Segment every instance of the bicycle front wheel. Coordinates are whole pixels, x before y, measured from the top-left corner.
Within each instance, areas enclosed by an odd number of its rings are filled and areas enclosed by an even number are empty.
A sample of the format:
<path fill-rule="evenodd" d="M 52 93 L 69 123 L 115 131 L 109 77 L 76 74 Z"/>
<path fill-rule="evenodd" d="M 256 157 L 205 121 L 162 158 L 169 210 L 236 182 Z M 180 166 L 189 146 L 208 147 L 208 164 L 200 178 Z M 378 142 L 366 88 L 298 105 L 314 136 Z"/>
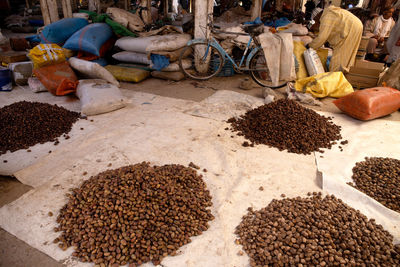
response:
<path fill-rule="evenodd" d="M 264 52 L 261 48 L 250 60 L 250 72 L 251 76 L 256 83 L 264 87 L 277 88 L 284 86 L 288 82 L 284 82 L 280 81 L 277 85 L 274 85 L 271 79 L 270 74 Z"/>
<path fill-rule="evenodd" d="M 205 43 L 195 43 L 185 47 L 180 55 L 179 64 L 181 71 L 188 77 L 198 80 L 206 80 L 216 75 L 221 71 L 224 61 L 224 60 L 220 52 L 214 47 L 208 43 L 204 42 Z M 188 56 L 188 49 L 192 50 L 191 51 Z"/>

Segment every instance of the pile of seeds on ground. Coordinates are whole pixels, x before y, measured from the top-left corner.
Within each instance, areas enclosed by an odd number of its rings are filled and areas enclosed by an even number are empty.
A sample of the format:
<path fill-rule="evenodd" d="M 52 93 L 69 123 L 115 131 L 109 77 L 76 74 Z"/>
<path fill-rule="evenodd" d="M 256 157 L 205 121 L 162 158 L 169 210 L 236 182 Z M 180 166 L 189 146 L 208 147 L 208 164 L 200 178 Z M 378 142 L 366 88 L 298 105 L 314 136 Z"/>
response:
<path fill-rule="evenodd" d="M 0 155 L 5 153 L 9 150 L 13 152 L 20 149 L 24 149 L 39 143 L 43 143 L 51 141 L 57 141 L 57 138 L 64 134 L 68 133 L 71 129 L 73 124 L 80 118 L 80 113 L 70 111 L 62 107 L 45 103 L 21 101 L 4 107 L 0 109 Z"/>
<path fill-rule="evenodd" d="M 335 142 L 334 141 L 342 138 L 340 134 L 340 126 L 335 125 L 330 119 L 320 115 L 312 110 L 303 107 L 294 101 L 290 100 L 283 99 L 261 106 L 247 112 L 239 118 L 231 118 L 227 121 L 233 126 L 231 130 L 238 131 L 238 135 L 243 136 L 253 143 L 244 142 L 242 146 L 254 146 L 254 144 L 264 144 L 275 147 L 281 150 L 287 149 L 289 152 L 301 154 L 309 154 L 314 151 L 321 151 L 320 148 L 330 148 Z"/>
<path fill-rule="evenodd" d="M 210 194 L 202 178 L 194 169 L 178 165 L 151 166 L 146 162 L 103 172 L 84 182 L 80 188 L 74 189 L 69 197 L 69 202 L 62 208 L 57 220 L 60 226 L 54 230 L 63 232 L 54 242 L 60 242 L 59 247 L 66 250 L 70 245 L 75 247 L 74 255 L 84 262 L 93 262 L 102 266 L 108 266 L 114 264 L 124 265 L 128 263 L 139 265 L 151 261 L 157 266 L 166 255 L 174 255 L 179 247 L 191 242 L 191 236 L 195 236 L 208 229 L 208 222 L 214 218 L 208 207 L 212 206 Z"/>
<path fill-rule="evenodd" d="M 400 266 L 400 247 L 392 245 L 393 237 L 373 220 L 369 220 L 363 215 L 333 196 L 322 197 L 314 193 L 313 197 L 303 198 L 299 197 L 291 199 L 273 200 L 267 207 L 254 212 L 250 207 L 248 213 L 236 229 L 236 233 L 239 237 L 237 243 L 242 245 L 245 252 L 249 255 L 251 266 L 368 266 Z"/>
<path fill-rule="evenodd" d="M 373 157 L 370 158 L 366 157 L 365 161 L 356 163 L 356 165 L 353 169 L 353 174 L 352 178 L 355 184 L 349 183 L 351 185 L 373 198 L 385 206 L 395 211 L 400 212 L 400 160 L 391 158 Z"/>

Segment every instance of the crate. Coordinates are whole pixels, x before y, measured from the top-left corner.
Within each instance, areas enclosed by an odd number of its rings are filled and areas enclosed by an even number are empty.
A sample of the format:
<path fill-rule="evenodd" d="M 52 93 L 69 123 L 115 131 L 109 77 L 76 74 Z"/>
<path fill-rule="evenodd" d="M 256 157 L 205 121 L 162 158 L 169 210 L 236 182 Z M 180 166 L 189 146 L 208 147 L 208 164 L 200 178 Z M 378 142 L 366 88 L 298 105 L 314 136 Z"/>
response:
<path fill-rule="evenodd" d="M 234 75 L 235 73 L 232 62 L 226 58 L 225 63 L 221 70 L 217 75 L 219 77 L 229 77 Z M 213 61 L 214 65 L 213 68 L 215 72 L 219 65 L 219 59 L 215 59 L 217 60 Z"/>
<path fill-rule="evenodd" d="M 384 64 L 382 63 L 372 62 L 364 60 L 356 60 L 355 65 L 349 69 L 349 73 L 345 75 L 347 79 L 352 85 L 352 86 L 358 89 L 365 88 L 371 88 L 376 86 L 378 82 L 380 75 L 384 68 Z"/>

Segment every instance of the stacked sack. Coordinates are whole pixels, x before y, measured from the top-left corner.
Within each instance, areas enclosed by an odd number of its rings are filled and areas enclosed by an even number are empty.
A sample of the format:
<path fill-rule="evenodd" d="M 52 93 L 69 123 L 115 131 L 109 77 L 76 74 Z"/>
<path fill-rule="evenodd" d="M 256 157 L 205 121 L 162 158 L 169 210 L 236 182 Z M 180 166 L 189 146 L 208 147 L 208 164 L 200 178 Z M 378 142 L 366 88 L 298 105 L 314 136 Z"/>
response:
<path fill-rule="evenodd" d="M 184 74 L 180 71 L 179 62 L 179 58 L 183 48 L 191 38 L 190 34 L 173 33 L 174 34 L 148 36 L 136 38 L 130 37 L 124 37 L 118 40 L 115 45 L 125 51 L 114 54 L 113 58 L 119 61 L 127 63 L 142 64 L 149 66 L 153 70 L 151 74 L 154 77 L 171 80 L 180 80 L 184 78 Z M 189 68 L 191 63 L 190 61 L 186 62 L 183 62 L 183 67 Z"/>

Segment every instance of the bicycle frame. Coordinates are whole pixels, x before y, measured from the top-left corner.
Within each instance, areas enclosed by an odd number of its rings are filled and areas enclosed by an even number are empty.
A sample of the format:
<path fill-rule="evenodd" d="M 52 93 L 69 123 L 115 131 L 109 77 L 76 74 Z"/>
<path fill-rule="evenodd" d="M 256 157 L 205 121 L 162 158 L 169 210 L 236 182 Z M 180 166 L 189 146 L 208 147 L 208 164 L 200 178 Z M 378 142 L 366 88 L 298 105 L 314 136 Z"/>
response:
<path fill-rule="evenodd" d="M 244 53 L 238 66 L 236 63 L 222 47 L 217 40 L 213 37 L 212 36 L 211 40 L 205 39 L 193 39 L 188 42 L 187 45 L 188 46 L 192 44 L 200 43 L 204 43 L 204 42 L 208 43 L 208 46 L 211 46 L 215 47 L 223 56 L 223 61 L 222 65 L 226 64 L 224 63 L 227 58 L 233 65 L 236 69 L 241 70 L 247 71 L 250 70 L 250 60 L 254 55 L 260 48 L 261 47 L 259 47 L 250 48 L 251 42 L 253 41 L 252 37 L 250 37 L 250 39 L 247 45 Z M 251 49 L 251 50 L 248 56 L 247 55 L 246 63 L 245 67 L 242 67 L 244 61 L 246 57 L 246 54 L 249 48 Z M 206 56 L 208 52 L 207 50 L 206 54 Z M 206 49 L 208 50 L 209 47 Z"/>

